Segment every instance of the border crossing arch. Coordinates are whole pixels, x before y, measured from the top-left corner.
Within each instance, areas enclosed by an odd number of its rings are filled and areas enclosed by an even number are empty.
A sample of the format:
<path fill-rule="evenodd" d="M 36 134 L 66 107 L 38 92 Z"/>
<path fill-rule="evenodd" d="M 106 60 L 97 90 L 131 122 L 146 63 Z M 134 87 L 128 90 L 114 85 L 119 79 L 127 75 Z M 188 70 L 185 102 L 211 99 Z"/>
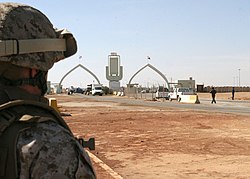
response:
<path fill-rule="evenodd" d="M 65 74 L 62 78 L 59 83 L 59 85 L 60 87 L 62 83 L 65 78 L 72 72 L 76 69 L 80 67 L 81 68 L 88 72 L 89 73 L 95 78 L 99 85 L 100 83 L 100 82 L 96 75 L 88 69 L 82 65 L 80 64 L 79 64 L 73 68 Z"/>
<path fill-rule="evenodd" d="M 130 78 L 129 83 L 130 85 L 131 83 L 131 82 L 135 76 L 147 67 L 151 68 L 153 70 L 157 73 L 163 78 L 167 85 L 168 89 L 170 89 L 170 86 L 168 81 L 165 75 L 156 68 L 150 64 L 147 64 L 140 69 Z"/>

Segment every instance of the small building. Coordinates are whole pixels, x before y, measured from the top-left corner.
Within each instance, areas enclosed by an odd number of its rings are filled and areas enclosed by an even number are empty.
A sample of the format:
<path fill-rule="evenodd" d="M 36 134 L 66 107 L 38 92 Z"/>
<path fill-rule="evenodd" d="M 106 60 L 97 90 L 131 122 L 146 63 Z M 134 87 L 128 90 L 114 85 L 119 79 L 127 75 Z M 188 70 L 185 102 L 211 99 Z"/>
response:
<path fill-rule="evenodd" d="M 194 91 L 192 92 L 195 92 L 195 80 L 192 79 L 192 77 L 190 77 L 189 80 L 178 80 L 175 86 L 177 88 L 182 88 L 180 87 L 186 88 L 188 88 Z"/>

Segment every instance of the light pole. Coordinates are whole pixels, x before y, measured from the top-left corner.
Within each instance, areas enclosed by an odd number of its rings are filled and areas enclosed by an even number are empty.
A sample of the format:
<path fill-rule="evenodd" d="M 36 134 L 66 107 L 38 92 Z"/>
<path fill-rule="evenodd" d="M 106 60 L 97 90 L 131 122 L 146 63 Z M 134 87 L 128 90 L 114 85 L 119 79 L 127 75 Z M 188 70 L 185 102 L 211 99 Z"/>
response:
<path fill-rule="evenodd" d="M 239 88 L 240 86 L 240 70 L 242 69 L 238 69 L 239 73 Z"/>

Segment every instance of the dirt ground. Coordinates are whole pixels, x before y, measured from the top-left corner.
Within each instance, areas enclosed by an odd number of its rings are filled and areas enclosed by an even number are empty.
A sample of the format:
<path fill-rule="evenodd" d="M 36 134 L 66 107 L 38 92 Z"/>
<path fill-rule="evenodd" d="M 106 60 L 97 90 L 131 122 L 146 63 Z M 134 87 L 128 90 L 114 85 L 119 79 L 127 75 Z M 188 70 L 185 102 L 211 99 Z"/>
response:
<path fill-rule="evenodd" d="M 64 116 L 64 118 L 74 133 L 74 134 L 83 136 L 86 140 L 90 137 L 95 137 L 96 143 L 96 149 L 92 153 L 110 167 L 124 179 L 136 179 L 140 178 L 149 179 L 182 178 L 250 178 L 249 170 L 250 166 L 250 121 L 249 116 L 229 114 L 201 112 L 195 112 L 191 110 L 186 110 L 138 106 L 107 102 L 99 102 L 75 96 L 58 95 L 47 96 L 57 98 L 59 108 L 61 112 L 71 114 L 71 116 Z M 98 179 L 108 179 L 115 178 L 105 170 L 97 163 L 93 161 Z M 248 99 L 248 94 L 240 94 L 235 99 Z M 227 99 L 230 94 L 222 94 L 216 96 L 220 99 Z M 198 97 L 206 98 L 210 98 L 210 94 L 202 94 Z"/>
<path fill-rule="evenodd" d="M 250 100 L 250 92 L 236 92 L 235 95 L 235 100 Z M 217 99 L 222 99 L 227 100 L 231 99 L 232 95 L 231 93 L 217 93 L 216 96 Z M 200 93 L 197 95 L 201 98 L 211 98 L 211 94 L 209 93 Z"/>

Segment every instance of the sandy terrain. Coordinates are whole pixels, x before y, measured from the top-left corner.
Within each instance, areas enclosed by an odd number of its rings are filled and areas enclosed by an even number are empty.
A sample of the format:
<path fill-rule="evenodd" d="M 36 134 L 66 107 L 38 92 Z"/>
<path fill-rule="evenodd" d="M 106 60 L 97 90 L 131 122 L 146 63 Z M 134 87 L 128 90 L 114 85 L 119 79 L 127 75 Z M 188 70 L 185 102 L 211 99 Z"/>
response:
<path fill-rule="evenodd" d="M 189 110 L 185 110 L 138 106 L 131 106 L 117 103 L 92 101 L 74 96 L 60 95 L 49 96 L 47 97 L 56 97 L 60 111 L 72 115 L 64 117 L 72 130 L 77 135 L 82 135 L 84 138 L 95 137 L 96 141 L 96 150 L 91 152 L 109 166 L 124 179 L 136 179 L 140 178 L 149 179 L 182 178 L 250 178 L 249 170 L 250 166 L 250 123 L 249 116 L 244 116 L 229 114 L 216 113 L 196 112 Z M 100 167 L 97 163 L 93 162 L 98 178 L 103 179 L 115 178 L 106 171 Z M 236 100 L 248 99 L 248 94 L 236 94 Z M 231 94 L 218 94 L 217 99 L 227 99 Z M 199 94 L 199 98 L 210 98 L 210 94 Z"/>

